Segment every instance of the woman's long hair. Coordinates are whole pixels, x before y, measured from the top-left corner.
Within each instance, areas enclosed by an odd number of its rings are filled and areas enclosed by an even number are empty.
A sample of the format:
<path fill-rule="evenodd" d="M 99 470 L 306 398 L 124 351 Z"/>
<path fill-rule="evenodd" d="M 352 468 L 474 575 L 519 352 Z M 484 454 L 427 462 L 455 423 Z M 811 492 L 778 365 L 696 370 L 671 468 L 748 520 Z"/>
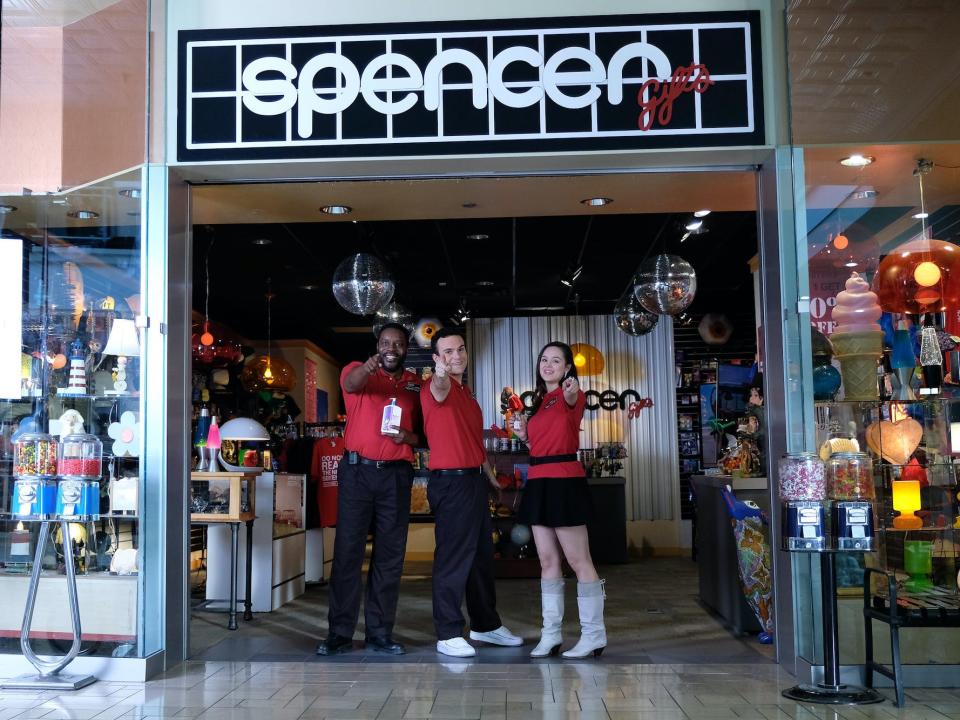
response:
<path fill-rule="evenodd" d="M 531 416 L 538 411 L 547 392 L 546 385 L 539 372 L 539 366 L 545 351 L 549 348 L 554 347 L 560 350 L 564 357 L 565 364 L 571 366 L 566 377 L 578 377 L 577 369 L 574 363 L 572 350 L 568 344 L 557 341 L 551 341 L 542 348 L 537 358 L 535 366 L 535 385 L 534 396 L 530 412 Z"/>

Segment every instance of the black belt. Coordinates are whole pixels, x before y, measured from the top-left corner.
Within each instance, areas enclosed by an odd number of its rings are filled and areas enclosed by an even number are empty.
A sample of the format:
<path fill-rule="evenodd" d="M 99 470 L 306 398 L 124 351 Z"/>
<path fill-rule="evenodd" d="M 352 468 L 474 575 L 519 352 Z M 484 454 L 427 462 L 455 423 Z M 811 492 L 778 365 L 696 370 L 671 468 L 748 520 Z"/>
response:
<path fill-rule="evenodd" d="M 529 457 L 529 465 L 533 466 L 551 463 L 569 462 L 578 460 L 577 453 L 571 453 L 569 454 L 564 454 L 534 457 L 534 456 Z"/>
<path fill-rule="evenodd" d="M 397 467 L 403 465 L 408 467 L 411 463 L 406 460 L 375 460 L 366 458 L 353 451 L 346 451 L 344 455 L 344 461 L 351 465 L 360 464 L 372 466 L 379 468 Z"/>
<path fill-rule="evenodd" d="M 482 467 L 477 466 L 477 467 L 464 468 L 442 469 L 431 470 L 431 474 L 443 476 L 455 476 L 478 475 L 482 474 Z"/>

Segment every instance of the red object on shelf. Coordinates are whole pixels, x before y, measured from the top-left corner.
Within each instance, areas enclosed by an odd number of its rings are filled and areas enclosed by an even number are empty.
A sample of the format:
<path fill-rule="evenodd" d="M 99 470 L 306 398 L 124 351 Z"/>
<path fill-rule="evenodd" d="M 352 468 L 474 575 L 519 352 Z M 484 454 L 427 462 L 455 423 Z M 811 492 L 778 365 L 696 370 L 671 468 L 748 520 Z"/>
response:
<path fill-rule="evenodd" d="M 917 458 L 913 458 L 903 470 L 901 476 L 901 481 L 918 481 L 921 487 L 928 486 L 927 472 L 919 463 Z"/>

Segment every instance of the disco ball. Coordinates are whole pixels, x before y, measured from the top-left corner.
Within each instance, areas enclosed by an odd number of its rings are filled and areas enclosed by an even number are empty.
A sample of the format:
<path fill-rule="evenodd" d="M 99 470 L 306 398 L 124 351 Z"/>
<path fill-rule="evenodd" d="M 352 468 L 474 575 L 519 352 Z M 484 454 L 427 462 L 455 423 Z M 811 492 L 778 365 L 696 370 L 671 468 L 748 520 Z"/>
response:
<path fill-rule="evenodd" d="M 644 309 L 633 292 L 628 292 L 614 310 L 614 315 L 618 328 L 630 336 L 641 336 L 651 332 L 658 322 L 659 316 Z"/>
<path fill-rule="evenodd" d="M 634 292 L 637 299 L 646 311 L 662 315 L 674 315 L 688 308 L 694 299 L 696 291 L 696 273 L 690 264 L 678 256 L 662 254 L 643 262 L 635 278 Z"/>
<path fill-rule="evenodd" d="M 518 546 L 525 546 L 531 541 L 531 531 L 528 526 L 521 524 L 515 524 L 510 531 L 510 536 L 511 542 Z"/>
<path fill-rule="evenodd" d="M 359 315 L 369 315 L 388 304 L 394 295 L 395 284 L 384 263 L 378 257 L 365 253 L 360 253 L 344 259 L 338 266 L 334 274 L 332 288 L 337 302 L 348 312 Z"/>
<path fill-rule="evenodd" d="M 377 310 L 374 318 L 373 333 L 378 336 L 383 326 L 389 323 L 394 323 L 402 325 L 411 336 L 415 332 L 416 326 L 413 317 L 412 312 L 396 301 L 391 301 L 383 307 Z"/>

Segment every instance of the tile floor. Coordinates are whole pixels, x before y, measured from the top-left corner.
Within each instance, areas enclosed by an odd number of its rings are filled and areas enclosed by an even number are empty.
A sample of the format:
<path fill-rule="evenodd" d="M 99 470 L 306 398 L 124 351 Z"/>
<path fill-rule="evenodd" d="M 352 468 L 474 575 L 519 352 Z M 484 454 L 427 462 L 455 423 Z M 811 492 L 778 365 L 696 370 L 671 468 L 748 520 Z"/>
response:
<path fill-rule="evenodd" d="M 323 720 L 414 720 L 419 718 L 461 720 L 557 720 L 568 718 L 615 720 L 719 720 L 742 718 L 749 720 L 935 720 L 960 719 L 960 690 L 910 690 L 907 708 L 899 710 L 890 704 L 835 708 L 796 704 L 781 697 L 780 690 L 794 684 L 794 679 L 774 664 L 721 665 L 578 663 L 524 664 L 430 664 L 189 662 L 144 685 L 101 682 L 74 693 L 0 691 L 0 720 L 56 719 L 103 720 L 154 718 L 195 718 L 203 720 Z"/>

